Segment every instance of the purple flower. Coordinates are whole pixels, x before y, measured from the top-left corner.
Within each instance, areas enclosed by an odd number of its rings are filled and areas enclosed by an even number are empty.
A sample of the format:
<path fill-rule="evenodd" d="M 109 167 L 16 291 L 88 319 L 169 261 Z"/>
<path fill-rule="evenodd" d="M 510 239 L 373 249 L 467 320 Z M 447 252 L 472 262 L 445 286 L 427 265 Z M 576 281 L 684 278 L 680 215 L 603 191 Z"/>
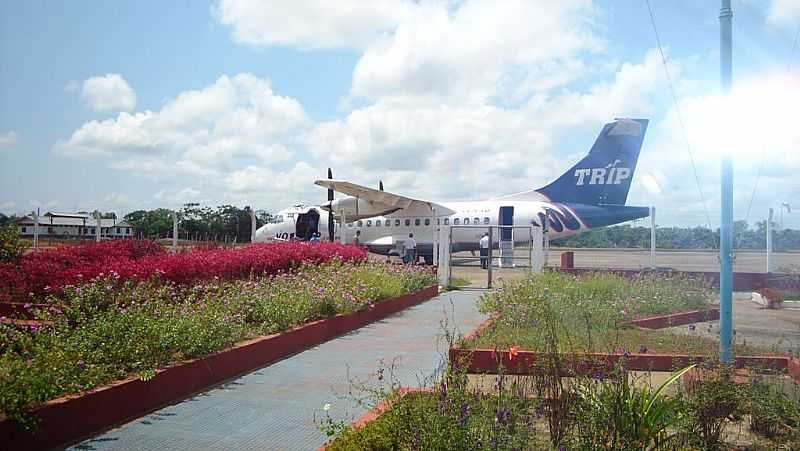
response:
<path fill-rule="evenodd" d="M 696 328 L 697 327 L 693 324 L 690 324 L 688 327 L 688 328 L 690 331 L 694 331 Z"/>
<path fill-rule="evenodd" d="M 87 368 L 86 367 L 86 365 L 84 361 L 83 360 L 79 360 L 77 363 L 78 368 L 83 369 Z"/>
<path fill-rule="evenodd" d="M 465 425 L 466 421 L 470 414 L 470 410 L 469 406 L 465 403 L 462 403 L 460 410 L 458 423 L 457 423 L 459 427 L 463 427 Z"/>
<path fill-rule="evenodd" d="M 639 348 L 639 353 L 643 354 L 648 352 L 648 348 L 644 345 L 641 345 Z"/>
<path fill-rule="evenodd" d="M 594 373 L 593 378 L 598 381 L 603 381 L 605 377 L 605 375 L 603 371 L 601 370 L 599 370 Z"/>
<path fill-rule="evenodd" d="M 507 409 L 505 408 L 501 408 L 501 409 L 497 411 L 496 418 L 497 422 L 504 425 L 508 424 L 509 421 L 511 416 L 511 412 Z"/>

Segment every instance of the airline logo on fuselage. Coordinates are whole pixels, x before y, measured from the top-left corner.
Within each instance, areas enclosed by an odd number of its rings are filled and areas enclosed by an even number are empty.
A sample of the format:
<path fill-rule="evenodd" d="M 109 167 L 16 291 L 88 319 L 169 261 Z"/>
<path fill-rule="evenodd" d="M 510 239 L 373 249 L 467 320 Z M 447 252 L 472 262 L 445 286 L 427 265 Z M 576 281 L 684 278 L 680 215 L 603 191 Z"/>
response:
<path fill-rule="evenodd" d="M 616 185 L 621 184 L 623 180 L 630 178 L 631 172 L 630 168 L 624 167 L 617 167 L 621 160 L 615 160 L 614 163 L 610 164 L 603 168 L 586 168 L 576 169 L 574 175 L 577 179 L 576 185 L 581 186 L 586 184 L 591 185 L 603 185 L 612 184 Z"/>

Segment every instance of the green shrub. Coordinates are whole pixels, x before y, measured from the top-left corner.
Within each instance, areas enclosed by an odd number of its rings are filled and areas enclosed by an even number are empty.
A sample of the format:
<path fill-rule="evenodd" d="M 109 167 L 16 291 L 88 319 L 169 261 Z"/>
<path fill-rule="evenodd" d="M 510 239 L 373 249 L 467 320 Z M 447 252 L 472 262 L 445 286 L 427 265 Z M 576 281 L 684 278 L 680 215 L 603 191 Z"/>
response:
<path fill-rule="evenodd" d="M 0 227 L 0 262 L 13 260 L 21 256 L 25 250 L 26 246 L 20 238 L 17 225 L 12 222 L 10 222 Z"/>

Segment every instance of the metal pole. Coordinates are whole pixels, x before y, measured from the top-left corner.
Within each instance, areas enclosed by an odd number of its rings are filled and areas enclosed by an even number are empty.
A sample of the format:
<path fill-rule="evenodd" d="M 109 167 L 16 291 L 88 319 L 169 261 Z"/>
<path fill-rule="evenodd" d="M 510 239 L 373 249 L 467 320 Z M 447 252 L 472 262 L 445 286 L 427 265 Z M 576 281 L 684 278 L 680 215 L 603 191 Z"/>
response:
<path fill-rule="evenodd" d="M 39 224 L 39 215 L 38 211 L 34 211 L 36 212 L 33 212 L 34 220 L 34 229 L 33 246 L 34 250 L 38 249 Z"/>
<path fill-rule="evenodd" d="M 251 237 L 250 239 L 251 243 L 255 243 L 256 239 L 257 223 L 255 211 L 251 207 L 250 211 L 251 223 Z"/>
<path fill-rule="evenodd" d="M 655 213 L 656 215 L 655 207 L 650 207 L 651 227 L 650 265 L 652 270 L 656 270 L 656 226 Z"/>
<path fill-rule="evenodd" d="M 489 226 L 489 245 L 487 258 L 488 264 L 488 273 L 487 288 L 492 289 L 492 274 L 493 270 L 492 268 L 493 264 L 492 257 L 493 251 L 492 253 L 493 247 L 493 226 Z"/>
<path fill-rule="evenodd" d="M 720 340 L 719 348 L 722 363 L 732 363 L 732 285 L 733 281 L 732 264 L 733 161 L 730 154 L 724 148 L 721 165 L 721 206 L 720 239 Z M 732 70 L 732 17 L 731 0 L 721 0 L 720 21 L 720 79 L 723 96 L 728 96 L 731 90 Z"/>
<path fill-rule="evenodd" d="M 772 245 L 773 247 L 772 238 L 772 228 L 773 216 L 774 212 L 773 208 L 769 208 L 769 213 L 768 220 L 766 226 L 766 272 L 769 273 L 771 272 L 771 263 Z"/>
<path fill-rule="evenodd" d="M 96 215 L 96 235 L 95 233 L 96 242 L 100 243 L 101 239 L 101 214 L 98 212 Z"/>
<path fill-rule="evenodd" d="M 433 233 L 432 242 L 432 257 L 431 261 L 434 266 L 438 266 L 438 228 L 437 219 L 436 208 L 432 206 L 431 208 L 432 212 L 432 229 Z"/>
<path fill-rule="evenodd" d="M 347 224 L 347 220 L 346 215 L 343 210 L 341 215 L 340 224 L 340 240 L 341 244 L 346 244 L 347 242 L 346 236 Z M 331 212 L 329 212 L 329 214 L 334 214 Z"/>
<path fill-rule="evenodd" d="M 172 253 L 176 253 L 177 251 L 178 237 L 178 222 L 177 213 L 174 211 L 172 211 L 173 227 Z"/>

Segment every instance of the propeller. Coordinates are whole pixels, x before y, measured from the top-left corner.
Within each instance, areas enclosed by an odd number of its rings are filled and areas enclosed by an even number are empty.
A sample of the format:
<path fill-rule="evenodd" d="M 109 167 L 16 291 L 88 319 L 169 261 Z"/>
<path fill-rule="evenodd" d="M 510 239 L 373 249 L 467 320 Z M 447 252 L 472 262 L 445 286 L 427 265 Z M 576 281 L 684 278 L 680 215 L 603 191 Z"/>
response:
<path fill-rule="evenodd" d="M 334 199 L 334 192 L 331 188 L 327 190 L 328 208 L 329 212 L 328 215 L 328 227 L 329 241 L 332 242 L 334 241 L 335 228 L 334 219 L 334 214 L 332 206 L 332 203 Z M 329 167 L 327 175 L 329 180 L 333 180 L 332 171 Z"/>
<path fill-rule="evenodd" d="M 384 191 L 384 188 L 382 180 L 380 180 L 379 183 L 379 189 L 380 191 Z"/>

